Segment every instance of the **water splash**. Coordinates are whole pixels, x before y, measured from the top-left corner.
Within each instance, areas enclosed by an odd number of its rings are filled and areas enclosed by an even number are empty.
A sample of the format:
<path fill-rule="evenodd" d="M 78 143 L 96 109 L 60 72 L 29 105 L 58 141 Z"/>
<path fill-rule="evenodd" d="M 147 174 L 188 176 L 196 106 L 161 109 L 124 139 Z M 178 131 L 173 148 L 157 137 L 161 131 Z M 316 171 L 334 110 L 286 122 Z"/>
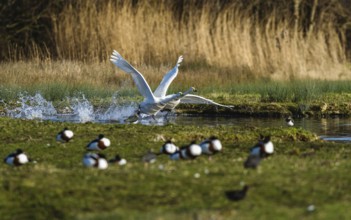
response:
<path fill-rule="evenodd" d="M 101 114 L 96 114 L 97 118 L 95 118 L 99 121 L 105 122 L 112 121 L 117 121 L 121 123 L 125 123 L 125 121 L 129 118 L 134 115 L 137 109 L 137 104 L 135 103 L 126 103 L 123 105 L 119 104 L 122 102 L 119 98 L 119 97 L 118 93 L 115 93 L 112 98 L 112 102 L 110 106 L 105 110 L 100 110 Z M 97 113 L 99 112 L 98 110 Z"/>
<path fill-rule="evenodd" d="M 87 122 L 94 121 L 95 117 L 93 105 L 86 99 L 84 95 L 82 95 L 82 98 L 74 98 L 71 100 L 72 104 L 71 103 L 71 108 L 73 111 L 73 115 L 76 120 L 78 120 L 78 122 L 83 123 Z"/>
<path fill-rule="evenodd" d="M 112 102 L 108 107 L 102 108 L 98 108 L 95 111 L 93 105 L 83 94 L 78 97 L 67 98 L 68 106 L 61 107 L 60 110 L 55 109 L 51 101 L 47 101 L 39 92 L 33 96 L 26 94 L 20 94 L 17 102 L 20 106 L 12 108 L 8 107 L 6 103 L 3 103 L 5 107 L 6 116 L 14 118 L 33 119 L 76 122 L 80 123 L 91 122 L 100 122 L 104 123 L 109 122 L 115 122 L 124 123 L 129 117 L 134 115 L 138 105 L 134 103 L 121 104 L 117 93 L 112 98 Z"/>
<path fill-rule="evenodd" d="M 6 109 L 7 114 L 5 114 L 9 117 L 17 118 L 34 119 L 39 119 L 48 120 L 50 119 L 57 114 L 57 112 L 52 103 L 52 102 L 45 100 L 45 98 L 39 93 L 38 93 L 33 96 L 21 94 L 19 96 L 19 101 L 16 102 L 20 105 L 20 106 L 13 109 Z"/>

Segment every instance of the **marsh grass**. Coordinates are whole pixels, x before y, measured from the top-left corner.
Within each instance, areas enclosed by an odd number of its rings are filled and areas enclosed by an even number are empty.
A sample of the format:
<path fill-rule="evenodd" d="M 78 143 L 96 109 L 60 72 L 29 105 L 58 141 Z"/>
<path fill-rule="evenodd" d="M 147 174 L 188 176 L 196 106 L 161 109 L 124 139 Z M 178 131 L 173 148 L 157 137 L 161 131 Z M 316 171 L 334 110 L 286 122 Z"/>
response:
<path fill-rule="evenodd" d="M 74 124 L 19 120 L 0 118 L 1 129 L 0 138 L 4 144 L 0 150 L 0 156 L 4 157 L 17 148 L 22 148 L 36 163 L 14 168 L 2 163 L 0 167 L 0 202 L 1 206 L 0 211 L 3 219 L 116 219 L 162 218 L 173 219 L 192 219 L 196 216 L 201 219 L 215 218 L 224 219 L 239 217 L 243 219 L 270 219 L 278 217 L 284 219 L 349 218 L 351 214 L 348 208 L 350 204 L 350 177 L 347 173 L 350 167 L 350 150 L 347 145 L 322 142 L 316 140 L 316 136 L 303 130 L 294 128 L 266 128 L 229 126 L 211 127 L 185 126 L 170 125 L 166 126 L 119 125 L 107 124 Z M 223 152 L 211 157 L 203 156 L 192 161 L 171 161 L 165 156 L 160 156 L 156 163 L 146 165 L 141 162 L 141 156 L 150 149 L 157 151 L 164 142 L 156 137 L 172 138 L 180 146 L 194 140 L 198 142 L 211 135 L 219 136 L 224 146 Z M 103 152 L 109 159 L 118 153 L 127 159 L 128 163 L 125 167 L 111 166 L 105 171 L 84 168 L 81 163 L 85 145 L 101 132 L 111 139 L 112 146 Z M 263 161 L 258 170 L 244 170 L 243 161 L 260 133 L 266 135 L 270 134 L 276 150 L 273 156 Z M 246 198 L 240 202 L 232 202 L 227 200 L 224 195 L 225 190 L 241 189 L 241 181 L 251 186 Z M 55 143 L 55 134 L 64 127 L 68 127 L 76 133 L 73 141 L 67 144 Z M 315 205 L 316 211 L 307 213 L 306 208 L 311 204 Z M 196 173 L 200 174 L 199 178 L 193 177 Z"/>
<path fill-rule="evenodd" d="M 141 100 L 142 98 L 135 86 L 133 80 L 129 75 L 118 69 L 110 63 L 101 63 L 87 64 L 82 62 L 64 61 L 48 61 L 44 62 L 9 62 L 0 64 L 1 69 L 0 74 L 1 79 L 0 86 L 0 95 L 1 99 L 7 101 L 16 100 L 20 93 L 26 93 L 33 95 L 38 92 L 42 94 L 47 100 L 54 101 L 60 100 L 84 94 L 86 98 L 91 99 L 98 98 L 103 99 L 110 98 L 115 94 L 133 100 Z M 276 81 L 265 78 L 259 79 L 249 82 L 241 81 L 235 77 L 235 73 L 231 73 L 228 69 L 204 68 L 203 67 L 183 65 L 179 67 L 179 72 L 177 77 L 171 85 L 168 94 L 186 90 L 192 86 L 196 87 L 199 95 L 203 95 L 216 101 L 224 101 L 229 104 L 234 104 L 239 96 L 249 95 L 258 96 L 255 100 L 261 102 L 307 102 L 327 100 L 331 101 L 328 97 L 333 95 L 337 98 L 333 101 L 343 100 L 344 96 L 351 93 L 351 83 L 348 79 L 343 81 L 319 80 L 309 79 L 303 80 L 297 79 L 289 81 Z M 153 90 L 157 87 L 166 72 L 173 68 L 173 63 L 156 68 L 144 65 L 136 66 L 136 68 L 142 72 Z"/>
<path fill-rule="evenodd" d="M 60 10 L 54 10 L 46 17 L 51 25 L 50 45 L 45 46 L 37 39 L 30 41 L 22 48 L 8 42 L 8 59 L 15 61 L 29 59 L 43 60 L 47 59 L 72 60 L 93 63 L 105 62 L 114 48 L 137 66 L 145 64 L 155 67 L 168 64 L 182 53 L 190 65 L 199 65 L 205 69 L 209 66 L 220 69 L 214 72 L 220 76 L 216 80 L 223 81 L 234 78 L 241 80 L 247 79 L 251 80 L 263 77 L 272 79 L 287 80 L 294 78 L 341 79 L 351 79 L 351 70 L 345 67 L 350 19 L 349 12 L 345 6 L 349 5 L 349 1 L 328 0 L 310 1 L 312 0 L 258 1 L 247 2 L 243 0 L 221 1 L 160 1 L 156 2 L 142 1 L 79 1 L 62 2 Z"/>

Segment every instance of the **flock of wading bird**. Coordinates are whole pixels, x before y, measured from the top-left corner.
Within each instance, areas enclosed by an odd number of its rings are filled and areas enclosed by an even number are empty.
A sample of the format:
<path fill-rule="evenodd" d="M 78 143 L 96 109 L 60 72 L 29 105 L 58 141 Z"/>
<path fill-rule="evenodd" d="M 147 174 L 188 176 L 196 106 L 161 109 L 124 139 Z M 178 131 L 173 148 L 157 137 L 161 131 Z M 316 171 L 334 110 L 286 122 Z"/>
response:
<path fill-rule="evenodd" d="M 171 111 L 180 103 L 211 104 L 223 107 L 231 108 L 233 106 L 222 105 L 203 97 L 189 94 L 196 91 L 192 87 L 184 93 L 180 92 L 175 94 L 166 95 L 169 86 L 178 73 L 178 67 L 183 60 L 183 56 L 179 56 L 176 66 L 166 74 L 157 89 L 153 93 L 142 75 L 133 67 L 115 50 L 111 57 L 111 61 L 118 67 L 127 73 L 131 75 L 139 91 L 145 99 L 139 104 L 139 108 L 136 113 L 139 118 L 147 116 L 155 117 L 158 112 L 163 111 Z M 169 155 L 170 160 L 192 160 L 204 154 L 209 155 L 213 155 L 222 151 L 222 143 L 217 137 L 213 136 L 197 144 L 194 141 L 187 145 L 179 148 L 176 144 L 169 140 L 164 143 L 158 153 L 153 153 L 150 151 L 141 158 L 144 163 L 154 163 L 158 155 Z M 274 153 L 274 147 L 270 136 L 261 136 L 258 141 L 254 146 L 250 148 L 249 154 L 244 163 L 244 168 L 257 168 L 261 161 Z M 118 155 L 108 161 L 104 154 L 88 152 L 83 157 L 83 166 L 101 169 L 107 169 L 110 162 L 122 166 L 127 164 L 127 160 Z M 9 155 L 4 159 L 4 163 L 14 166 L 20 166 L 32 161 L 25 153 L 22 149 L 18 149 Z M 109 148 L 111 144 L 110 140 L 101 133 L 97 138 L 88 143 L 86 147 L 86 151 L 101 151 Z M 244 198 L 249 187 L 248 185 L 244 185 L 243 189 L 239 190 L 226 191 L 225 194 L 229 200 L 238 201 Z M 74 134 L 70 129 L 65 128 L 56 135 L 56 141 L 63 143 L 67 143 L 73 138 Z M 294 126 L 292 118 L 290 117 L 285 120 L 288 126 Z"/>
<path fill-rule="evenodd" d="M 202 155 L 207 155 L 209 156 L 214 155 L 222 151 L 223 147 L 221 142 L 217 137 L 213 136 L 197 144 L 194 140 L 189 144 L 179 148 L 175 143 L 170 140 L 166 141 L 161 147 L 158 153 L 147 152 L 141 159 L 144 163 L 154 163 L 159 155 L 168 155 L 171 160 L 192 160 Z M 92 152 L 90 151 L 95 151 L 100 152 L 110 147 L 111 141 L 102 134 L 100 134 L 97 138 L 89 142 L 86 146 L 87 153 L 84 154 L 82 162 L 84 166 L 99 169 L 107 169 L 110 164 L 117 164 L 121 166 L 127 164 L 127 160 L 118 155 L 108 161 L 104 154 Z M 246 168 L 256 169 L 262 160 L 270 156 L 274 153 L 274 147 L 270 136 L 265 136 L 261 135 L 257 143 L 249 149 L 249 154 L 243 165 Z M 16 151 L 8 155 L 4 160 L 5 163 L 12 166 L 20 166 L 32 161 L 21 148 L 16 150 Z M 225 194 L 229 200 L 237 201 L 244 198 L 249 187 L 245 184 L 242 190 L 226 191 Z M 56 135 L 56 141 L 62 143 L 67 143 L 71 141 L 75 133 L 67 128 L 65 128 Z M 286 119 L 287 126 L 294 126 L 293 121 L 290 117 Z"/>

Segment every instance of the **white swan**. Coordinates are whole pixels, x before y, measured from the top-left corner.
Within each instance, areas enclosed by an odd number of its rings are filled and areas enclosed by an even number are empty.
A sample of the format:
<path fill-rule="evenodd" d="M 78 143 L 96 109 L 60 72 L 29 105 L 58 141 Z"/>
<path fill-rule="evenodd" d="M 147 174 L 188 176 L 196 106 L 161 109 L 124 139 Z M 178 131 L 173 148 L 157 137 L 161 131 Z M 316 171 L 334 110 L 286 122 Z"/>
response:
<path fill-rule="evenodd" d="M 121 69 L 127 73 L 131 75 L 139 91 L 144 98 L 143 102 L 139 103 L 139 107 L 138 116 L 141 113 L 154 116 L 162 109 L 166 106 L 168 102 L 179 99 L 184 96 L 192 92 L 197 91 L 192 87 L 184 93 L 180 92 L 178 93 L 160 97 L 155 96 L 152 92 L 148 84 L 141 73 L 139 72 L 125 60 L 124 61 L 123 57 L 115 50 L 111 56 L 111 62 Z M 165 84 L 164 88 L 168 88 L 168 86 Z"/>
<path fill-rule="evenodd" d="M 224 107 L 229 107 L 229 108 L 233 107 L 219 104 L 211 100 L 198 96 L 189 94 L 196 91 L 192 86 L 190 89 L 183 93 L 180 92 L 175 94 L 166 95 L 168 88 L 178 73 L 178 67 L 184 58 L 181 55 L 178 59 L 176 66 L 165 75 L 160 84 L 157 88 L 153 94 L 150 87 L 141 73 L 139 72 L 122 57 L 118 52 L 114 50 L 111 56 L 110 61 L 118 67 L 127 73 L 131 75 L 139 91 L 144 98 L 143 102 L 139 106 L 139 116 L 141 112 L 142 113 L 148 115 L 156 115 L 159 111 L 164 110 L 172 110 L 180 103 L 207 104 L 212 104 Z"/>

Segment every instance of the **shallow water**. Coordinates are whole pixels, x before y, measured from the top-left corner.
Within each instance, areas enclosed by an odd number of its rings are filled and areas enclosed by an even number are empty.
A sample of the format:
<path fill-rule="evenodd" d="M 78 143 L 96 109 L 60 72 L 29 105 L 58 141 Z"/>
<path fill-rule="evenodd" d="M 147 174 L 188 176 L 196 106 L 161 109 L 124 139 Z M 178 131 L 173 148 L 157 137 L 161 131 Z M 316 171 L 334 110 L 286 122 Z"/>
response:
<path fill-rule="evenodd" d="M 14 108 L 6 108 L 6 116 L 13 118 L 20 118 L 46 120 L 80 123 L 90 122 L 103 123 L 134 123 L 138 118 L 131 118 L 137 109 L 137 103 L 119 104 L 118 97 L 113 97 L 111 104 L 107 107 L 94 109 L 93 105 L 83 96 L 79 97 L 67 98 L 69 104 L 60 110 L 57 110 L 50 101 L 45 100 L 39 93 L 34 96 L 25 95 L 19 97 L 18 106 Z M 163 113 L 155 119 L 150 117 L 144 117 L 139 123 L 147 125 L 164 125 L 168 123 L 183 125 L 213 126 L 224 125 L 255 126 L 256 127 L 276 127 L 278 128 L 287 126 L 283 118 L 249 118 L 216 116 L 192 115 L 168 113 Z M 351 118 L 336 118 L 320 119 L 296 118 L 294 126 L 303 128 L 317 134 L 321 139 L 333 141 L 351 142 Z"/>
<path fill-rule="evenodd" d="M 351 142 L 351 118 L 324 118 L 320 119 L 312 118 L 298 118 L 294 120 L 294 127 L 300 127 L 317 134 L 321 139 L 332 141 L 342 141 Z M 202 116 L 180 115 L 176 117 L 176 118 L 174 123 L 179 124 L 205 125 L 209 126 L 228 125 L 250 126 L 261 127 L 274 127 L 278 128 L 287 126 L 283 118 L 254 118 L 232 117 L 208 117 Z"/>

